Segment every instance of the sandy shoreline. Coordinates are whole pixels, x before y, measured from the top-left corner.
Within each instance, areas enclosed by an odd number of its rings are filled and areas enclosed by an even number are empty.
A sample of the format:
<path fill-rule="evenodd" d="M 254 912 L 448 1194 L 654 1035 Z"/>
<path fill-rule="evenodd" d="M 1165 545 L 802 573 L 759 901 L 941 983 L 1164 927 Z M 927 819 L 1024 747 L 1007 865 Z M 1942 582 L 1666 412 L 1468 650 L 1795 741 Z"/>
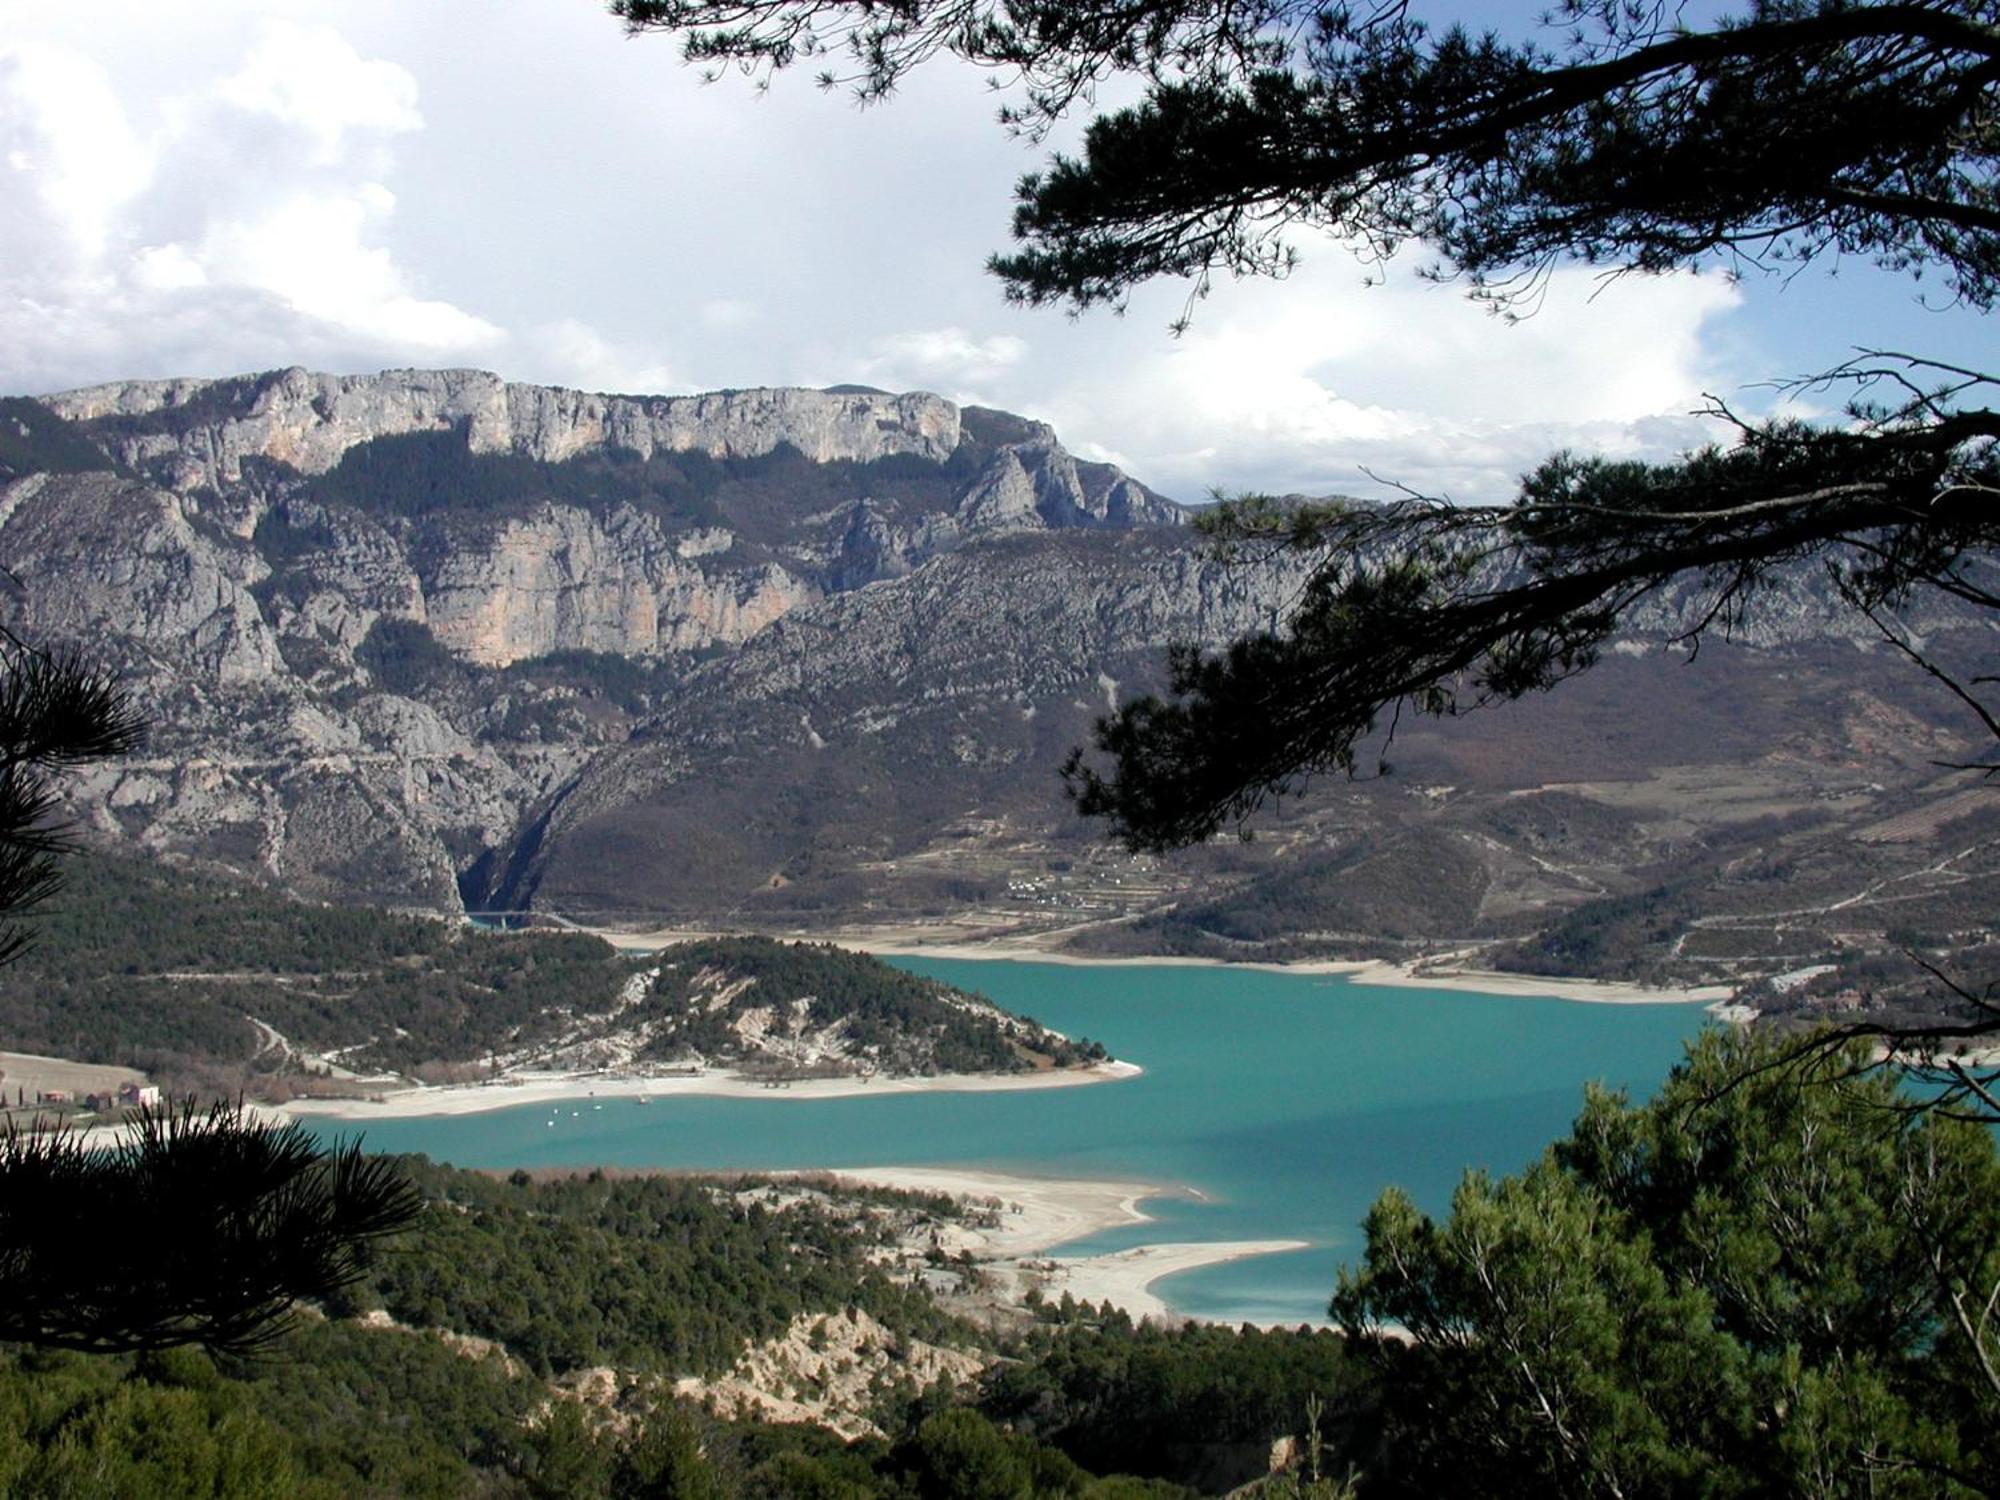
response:
<path fill-rule="evenodd" d="M 1129 1182 L 1035 1177 L 971 1169 L 887 1166 L 836 1170 L 829 1175 L 837 1179 L 1000 1203 L 997 1227 L 958 1226 L 941 1238 L 940 1247 L 949 1257 L 967 1251 L 989 1277 L 1009 1282 L 1010 1299 L 1019 1302 L 1031 1286 L 1046 1301 L 1058 1301 L 1066 1293 L 1079 1302 L 1112 1304 L 1136 1320 L 1178 1321 L 1187 1317 L 1151 1289 L 1158 1281 L 1179 1273 L 1257 1255 L 1309 1248 L 1309 1242 L 1295 1239 L 1151 1243 L 1095 1256 L 1047 1256 L 1050 1249 L 1111 1229 L 1150 1222 L 1140 1203 L 1147 1198 L 1173 1196 L 1176 1190 Z"/>
<path fill-rule="evenodd" d="M 839 1180 L 982 1201 L 999 1200 L 1002 1208 L 997 1228 L 967 1227 L 953 1231 L 942 1246 L 949 1255 L 967 1249 L 978 1259 L 999 1260 L 1029 1257 L 1106 1230 L 1152 1222 L 1140 1205 L 1144 1199 L 1173 1196 L 1173 1190 L 1138 1182 L 1033 1176 L 965 1168 L 892 1165 L 835 1169 L 827 1174 Z"/>
<path fill-rule="evenodd" d="M 1732 986 L 1715 985 L 1670 989 L 1619 982 L 1574 978 L 1555 978 L 1473 968 L 1425 969 L 1418 966 L 1376 961 L 1346 970 L 1359 983 L 1477 993 L 1505 997 L 1550 998 L 1596 1004 L 1629 1005 L 1698 1004 L 1712 1006 L 1728 1002 L 1736 992 Z"/>
<path fill-rule="evenodd" d="M 791 934 L 787 941 L 819 941 L 880 957 L 925 957 L 958 960 L 1023 962 L 1078 967 L 1177 967 L 1251 970 L 1290 974 L 1344 976 L 1358 983 L 1529 998 L 1549 998 L 1599 1004 L 1719 1004 L 1732 999 L 1734 988 L 1721 984 L 1674 989 L 1584 978 L 1539 976 L 1456 966 L 1435 959 L 1414 961 L 1358 960 L 1240 961 L 1188 956 L 1087 956 L 1053 950 L 1050 940 L 1070 929 L 970 940 L 960 932 L 941 937 L 933 929 L 894 927 Z M 709 931 L 663 929 L 646 933 L 586 929 L 624 951 L 643 952 L 671 944 L 719 936 Z"/>
<path fill-rule="evenodd" d="M 284 1116 L 355 1121 L 474 1114 L 527 1105 L 630 1103 L 657 1098 L 702 1095 L 775 1101 L 892 1096 L 917 1093 L 1012 1091 L 1116 1082 L 1138 1076 L 1143 1070 L 1131 1063 L 1109 1062 L 1086 1067 L 1017 1074 L 924 1077 L 807 1079 L 776 1086 L 725 1069 L 695 1074 L 645 1075 L 520 1073 L 478 1084 L 418 1086 L 366 1098 L 297 1099 L 271 1109 Z"/>
<path fill-rule="evenodd" d="M 1081 1303 L 1111 1303 L 1139 1322 L 1149 1318 L 1165 1322 L 1188 1318 L 1151 1290 L 1155 1283 L 1167 1277 L 1203 1267 L 1260 1255 L 1310 1248 L 1307 1241 L 1275 1239 L 1271 1240 L 1147 1244 L 1099 1256 L 1054 1259 L 1051 1286 L 1043 1292 L 1046 1298 L 1067 1293 Z M 1301 1317 L 1300 1324 L 1319 1320 Z M 1227 1320 L 1233 1327 L 1239 1320 Z"/>
<path fill-rule="evenodd" d="M 1679 990 L 1608 981 L 1538 976 L 1468 968 L 1428 968 L 1419 963 L 1399 963 L 1386 960 L 1303 960 L 1294 962 L 1238 961 L 1182 956 L 1144 957 L 1095 957 L 1043 951 L 1025 943 L 1005 947 L 976 943 L 932 943 L 836 936 L 832 941 L 873 955 L 1041 963 L 1081 967 L 1178 967 L 1251 970 L 1289 974 L 1342 976 L 1362 984 L 1421 988 L 1509 997 L 1549 998 L 1599 1004 L 1712 1004 L 1728 1000 L 1735 993 L 1730 986 L 1702 986 Z"/>

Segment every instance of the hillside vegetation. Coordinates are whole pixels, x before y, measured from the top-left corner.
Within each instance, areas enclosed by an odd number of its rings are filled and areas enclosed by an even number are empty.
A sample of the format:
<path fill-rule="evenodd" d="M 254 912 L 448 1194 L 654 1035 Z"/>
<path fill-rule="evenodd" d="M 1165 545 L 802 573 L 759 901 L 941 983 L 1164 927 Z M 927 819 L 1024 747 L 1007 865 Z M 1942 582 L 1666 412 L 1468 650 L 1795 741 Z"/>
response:
<path fill-rule="evenodd" d="M 601 1174 L 503 1180 L 415 1160 L 405 1163 L 428 1202 L 420 1227 L 356 1291 L 351 1311 L 381 1308 L 399 1323 L 489 1339 L 537 1374 L 554 1377 L 601 1365 L 651 1375 L 715 1374 L 729 1369 L 746 1345 L 776 1337 L 800 1314 L 862 1309 L 899 1335 L 955 1344 L 979 1342 L 974 1329 L 941 1315 L 922 1293 L 890 1281 L 872 1257 L 915 1220 L 954 1217 L 959 1211 L 951 1199 L 846 1186 L 766 1194 L 767 1179 L 715 1180 L 657 1176 L 609 1178 Z"/>
<path fill-rule="evenodd" d="M 580 1069 L 691 1063 L 903 1073 L 1019 1071 L 1102 1059 L 1103 1048 L 1073 1043 L 971 995 L 844 950 L 754 938 L 715 940 L 636 959 L 587 934 L 555 931 L 496 932 L 429 917 L 295 902 L 252 883 L 96 852 L 68 862 L 68 884 L 34 919 L 35 946 L 0 972 L 0 1048 L 140 1068 L 174 1089 L 286 1095 L 303 1089 L 353 1091 L 361 1078 L 456 1079 L 527 1065 Z"/>
<path fill-rule="evenodd" d="M 1013 1341 L 940 1314 L 920 1287 L 876 1264 L 886 1250 L 966 1211 L 949 1198 L 790 1180 L 486 1176 L 408 1160 L 429 1204 L 421 1224 L 343 1304 L 303 1318 L 265 1358 L 216 1362 L 195 1352 L 97 1358 L 0 1348 L 0 1493 L 23 1497 L 98 1495 L 525 1497 L 910 1497 L 1029 1493 L 1083 1497 L 1183 1496 L 1216 1489 L 1203 1475 L 1261 1471 L 1272 1439 L 1292 1431 L 1313 1391 L 1358 1404 L 1364 1369 L 1332 1334 L 1136 1329 L 1119 1314 L 1079 1307 Z M 861 1436 L 849 1441 L 822 1426 L 721 1420 L 675 1397 L 677 1379 L 728 1370 L 750 1347 L 804 1320 L 807 1327 L 861 1324 L 882 1347 Z M 918 1388 L 903 1363 L 914 1350 L 957 1350 L 962 1368 L 992 1367 L 993 1380 Z M 1198 1441 L 1145 1445 L 1190 1418 L 1214 1427 Z M 1155 1477 L 1105 1481 L 1096 1474 L 1121 1470 Z"/>
<path fill-rule="evenodd" d="M 1770 1039 L 1708 1035 L 1649 1104 L 1590 1090 L 1573 1130 L 1520 1173 L 1470 1173 L 1435 1218 L 1393 1188 L 1378 1199 L 1332 1301 L 1344 1332 L 1138 1326 L 1109 1306 L 1028 1304 L 977 1324 L 946 1315 L 927 1290 L 935 1234 L 987 1211 L 981 1205 L 797 1178 L 490 1177 L 409 1161 L 428 1204 L 421 1222 L 352 1293 L 304 1320 L 267 1359 L 216 1363 L 188 1354 L 89 1359 L 0 1349 L 0 1494 L 29 1497 L 89 1494 L 818 1497 L 866 1500 L 1222 1495 L 1259 1481 L 1273 1500 L 1308 1496 L 1771 1495 L 1966 1497 L 1995 1493 L 1993 1328 L 1977 1313 L 2000 1278 L 2000 1159 L 1988 1129 L 1897 1109 L 1894 1079 L 1857 1077 L 1853 1051 L 1782 1071 Z M 778 1426 L 734 1398 L 746 1384 L 801 1419 Z"/>

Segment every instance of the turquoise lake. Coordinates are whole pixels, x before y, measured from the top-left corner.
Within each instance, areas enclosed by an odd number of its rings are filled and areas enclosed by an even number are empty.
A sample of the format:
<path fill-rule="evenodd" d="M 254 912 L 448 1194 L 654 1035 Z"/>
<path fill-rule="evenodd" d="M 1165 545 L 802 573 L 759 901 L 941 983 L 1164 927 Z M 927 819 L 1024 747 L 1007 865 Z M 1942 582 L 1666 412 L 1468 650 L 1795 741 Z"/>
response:
<path fill-rule="evenodd" d="M 1096 1038 L 1146 1072 L 1130 1082 L 1065 1089 L 820 1100 L 659 1098 L 642 1107 L 616 1097 L 551 1131 L 547 1104 L 474 1115 L 379 1121 L 365 1131 L 370 1149 L 419 1153 L 468 1167 L 603 1165 L 754 1169 L 926 1164 L 993 1168 L 1021 1174 L 1152 1182 L 1166 1193 L 1144 1205 L 1155 1221 L 1064 1246 L 1065 1255 L 1165 1240 L 1301 1239 L 1312 1249 L 1213 1266 L 1161 1281 L 1153 1289 L 1179 1311 L 1229 1320 L 1288 1321 L 1322 1318 L 1337 1268 L 1359 1251 L 1361 1218 L 1381 1188 L 1400 1183 L 1427 1209 L 1442 1210 L 1464 1169 L 1517 1170 L 1568 1127 L 1589 1079 L 1647 1094 L 1708 1019 L 1700 1005 L 1620 1006 L 1371 986 L 1332 976 L 1185 966 L 1065 966 L 997 961 L 905 959 L 899 965 L 977 991 L 1070 1035 Z"/>

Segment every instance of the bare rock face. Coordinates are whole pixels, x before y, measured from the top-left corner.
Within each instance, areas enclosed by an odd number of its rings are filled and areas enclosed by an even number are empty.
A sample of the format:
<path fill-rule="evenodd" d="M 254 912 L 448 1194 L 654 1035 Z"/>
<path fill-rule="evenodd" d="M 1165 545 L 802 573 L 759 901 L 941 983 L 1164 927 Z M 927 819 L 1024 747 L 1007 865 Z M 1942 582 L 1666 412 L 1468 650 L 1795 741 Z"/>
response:
<path fill-rule="evenodd" d="M 423 619 L 441 645 L 480 665 L 497 666 L 565 651 L 651 657 L 741 642 L 798 605 L 821 596 L 817 586 L 778 565 L 708 569 L 683 554 L 651 519 L 626 510 L 605 524 L 577 508 L 549 506 L 526 518 L 509 522 L 441 557 L 419 582 Z"/>
<path fill-rule="evenodd" d="M 645 911 L 683 920 L 714 893 L 727 889 L 740 901 L 822 874 L 833 858 L 883 866 L 955 820 L 1033 806 L 1049 824 L 1065 819 L 1054 769 L 1120 691 L 1155 685 L 1166 646 L 1179 640 L 1220 641 L 1268 626 L 1305 577 L 1302 559 L 1254 569 L 1216 561 L 1182 528 L 1141 531 L 1035 532 L 989 539 L 935 558 L 906 575 L 804 606 L 693 675 L 639 736 L 596 756 L 523 840 L 492 898 L 502 907 L 528 902 L 583 919 L 628 920 Z"/>
<path fill-rule="evenodd" d="M 380 691 L 352 653 L 385 608 L 408 608 L 414 583 L 361 538 L 346 573 L 323 558 L 297 605 L 268 592 L 272 571 L 248 541 L 204 524 L 181 496 L 114 474 L 31 475 L 0 491 L 0 554 L 21 582 L 24 606 L 12 625 L 26 638 L 70 646 L 119 675 L 151 724 L 150 745 L 129 759 L 84 769 L 64 781 L 80 816 L 103 833 L 160 852 L 209 858 L 274 877 L 307 895 L 434 907 L 455 905 L 460 854 L 510 837 L 521 807 L 580 766 L 588 749 L 485 744 L 432 706 Z"/>
<path fill-rule="evenodd" d="M 46 397 L 40 405 L 66 426 L 45 467 L 0 468 L 0 561 L 20 578 L 26 600 L 10 623 L 31 638 L 72 644 L 120 672 L 154 725 L 147 752 L 74 779 L 77 811 L 105 834 L 262 873 L 310 896 L 451 908 L 468 873 L 500 864 L 578 773 L 680 694 L 700 659 L 735 652 L 793 614 L 997 534 L 1174 525 L 1179 509 L 1112 468 L 1073 461 L 1045 426 L 919 394 L 770 389 L 681 397 L 623 397 L 511 384 L 479 371 L 397 371 L 351 378 L 293 369 L 231 379 L 122 382 Z"/>
<path fill-rule="evenodd" d="M 1111 466 L 1082 463 L 1063 451 L 1050 435 L 1045 439 L 1009 445 L 999 450 L 981 478 L 960 503 L 957 516 L 967 532 L 1079 527 L 1127 528 L 1140 525 L 1176 523 L 1177 511 Z"/>
<path fill-rule="evenodd" d="M 960 442 L 959 408 L 935 396 L 838 393 L 800 389 L 762 389 L 680 397 L 623 397 L 509 383 L 480 371 L 393 371 L 373 376 L 332 376 L 296 369 L 228 379 L 119 382 L 43 398 L 58 416 L 93 427 L 120 463 L 152 473 L 177 490 L 222 489 L 244 481 L 246 458 L 264 459 L 307 475 L 329 471 L 352 447 L 389 435 L 463 428 L 474 453 L 509 453 L 543 462 L 559 462 L 612 446 L 647 458 L 658 452 L 698 451 L 718 459 L 756 457 L 787 443 L 813 462 L 869 461 L 897 454 L 942 461 Z"/>
<path fill-rule="evenodd" d="M 254 682 L 269 676 L 280 664 L 276 640 L 249 589 L 270 571 L 251 549 L 230 537 L 205 534 L 194 525 L 174 496 L 112 475 L 53 476 L 38 474 L 17 481 L 0 494 L 0 527 L 6 538 L 5 562 L 36 602 L 35 626 L 42 631 L 86 642 L 119 633 L 138 643 L 170 650 L 217 684 Z"/>

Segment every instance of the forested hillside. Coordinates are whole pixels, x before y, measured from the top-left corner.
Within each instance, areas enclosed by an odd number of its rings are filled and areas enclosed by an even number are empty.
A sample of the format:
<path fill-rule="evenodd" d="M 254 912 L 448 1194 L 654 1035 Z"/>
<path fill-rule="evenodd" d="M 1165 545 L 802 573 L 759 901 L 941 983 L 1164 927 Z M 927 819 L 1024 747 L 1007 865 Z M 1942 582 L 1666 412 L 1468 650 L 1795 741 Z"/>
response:
<path fill-rule="evenodd" d="M 1363 1373 L 1333 1334 L 1137 1330 L 1121 1315 L 1073 1308 L 1019 1338 L 942 1316 L 924 1292 L 876 1264 L 883 1252 L 967 1211 L 951 1199 L 781 1180 L 566 1177 L 540 1183 L 457 1172 L 408 1162 L 429 1203 L 422 1223 L 342 1305 L 307 1315 L 263 1357 L 216 1362 L 194 1351 L 97 1358 L 0 1349 L 0 1492 L 23 1497 L 154 1493 L 216 1496 L 517 1496 L 572 1500 L 609 1496 L 929 1496 L 1021 1491 L 1082 1497 L 1187 1496 L 1217 1475 L 1261 1473 L 1273 1439 L 1295 1431 L 1315 1391 L 1352 1408 Z M 751 1344 L 826 1321 L 868 1320 L 881 1343 L 862 1436 L 849 1441 L 820 1426 L 719 1420 L 673 1394 L 676 1378 L 726 1371 Z M 967 1367 L 993 1366 L 994 1382 L 921 1388 L 910 1374 L 913 1349 L 963 1350 Z M 1189 1421 L 1203 1422 L 1199 1437 L 1154 1442 Z M 1155 1475 L 1106 1485 L 1096 1473 Z"/>
<path fill-rule="evenodd" d="M 36 914 L 30 951 L 0 971 L 0 1047 L 140 1069 L 177 1090 L 284 1096 L 301 1091 L 350 1092 L 403 1078 L 445 1082 L 525 1066 L 579 1069 L 690 1063 L 891 1073 L 1004 1072 L 1101 1060 L 1103 1048 L 1073 1043 L 978 999 L 859 954 L 762 938 L 708 941 L 641 958 L 621 954 L 596 936 L 555 930 L 487 931 L 450 919 L 299 902 L 248 882 L 100 851 L 66 862 L 67 885 Z"/>

